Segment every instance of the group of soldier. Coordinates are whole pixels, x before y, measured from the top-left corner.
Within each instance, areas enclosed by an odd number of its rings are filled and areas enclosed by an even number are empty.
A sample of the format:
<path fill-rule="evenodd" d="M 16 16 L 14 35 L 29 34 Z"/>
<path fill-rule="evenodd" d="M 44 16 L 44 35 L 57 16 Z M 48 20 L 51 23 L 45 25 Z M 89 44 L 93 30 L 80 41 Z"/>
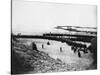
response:
<path fill-rule="evenodd" d="M 86 45 L 87 44 L 76 43 L 72 43 L 71 45 L 71 49 L 75 54 L 77 52 L 78 53 L 78 57 L 82 57 L 81 54 L 82 51 L 84 54 L 88 53 L 87 49 L 88 51 L 88 49 Z M 33 49 L 37 49 L 37 48 L 35 43 L 31 44 L 33 45 Z M 63 48 L 61 47 L 59 47 L 59 51 L 62 52 L 63 52 Z M 47 45 L 50 45 L 50 42 L 48 40 Z M 42 44 L 41 47 L 44 48 L 44 44 Z"/>
<path fill-rule="evenodd" d="M 47 45 L 50 45 L 50 42 L 48 40 Z M 42 48 L 44 48 L 44 44 L 42 44 Z"/>
<path fill-rule="evenodd" d="M 80 50 L 81 51 L 85 53 L 89 53 L 87 51 L 87 46 L 85 44 L 77 43 L 73 43 L 71 47 L 71 49 L 74 53 L 78 52 L 78 57 L 82 57 L 81 56 Z M 63 52 L 63 50 L 61 46 L 59 50 L 61 51 L 59 52 Z M 47 45 L 50 45 L 50 42 L 47 42 Z M 42 43 L 42 48 L 44 48 L 44 45 Z"/>
<path fill-rule="evenodd" d="M 37 46 L 33 41 L 32 43 L 32 48 L 33 50 L 37 50 Z M 50 42 L 47 42 L 47 45 L 50 45 Z M 44 48 L 44 44 L 42 44 L 42 48 Z"/>
<path fill-rule="evenodd" d="M 77 43 L 73 43 L 71 49 L 74 53 L 78 52 L 78 57 L 82 57 L 81 56 L 80 50 L 81 51 L 85 53 L 89 53 L 87 51 L 87 46 L 85 44 Z"/>

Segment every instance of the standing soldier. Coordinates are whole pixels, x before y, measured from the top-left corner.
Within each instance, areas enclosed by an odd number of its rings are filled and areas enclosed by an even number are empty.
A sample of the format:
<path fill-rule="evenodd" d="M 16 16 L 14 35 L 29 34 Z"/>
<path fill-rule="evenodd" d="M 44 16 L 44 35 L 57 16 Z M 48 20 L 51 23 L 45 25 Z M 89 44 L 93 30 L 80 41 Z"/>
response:
<path fill-rule="evenodd" d="M 78 53 L 78 57 L 81 57 L 81 54 L 79 50 Z"/>
<path fill-rule="evenodd" d="M 83 46 L 84 51 L 83 49 L 84 54 L 85 53 L 89 53 L 87 51 L 87 48 L 85 44 Z"/>
<path fill-rule="evenodd" d="M 47 45 L 50 45 L 50 42 L 48 40 Z"/>
<path fill-rule="evenodd" d="M 62 47 L 60 47 L 60 52 L 62 52 Z"/>
<path fill-rule="evenodd" d="M 74 47 L 73 51 L 74 51 L 75 54 L 77 50 L 77 47 Z"/>
<path fill-rule="evenodd" d="M 42 48 L 44 48 L 44 45 L 42 43 Z"/>
<path fill-rule="evenodd" d="M 32 48 L 33 50 L 37 50 L 37 47 L 35 43 L 33 41 L 32 44 Z"/>

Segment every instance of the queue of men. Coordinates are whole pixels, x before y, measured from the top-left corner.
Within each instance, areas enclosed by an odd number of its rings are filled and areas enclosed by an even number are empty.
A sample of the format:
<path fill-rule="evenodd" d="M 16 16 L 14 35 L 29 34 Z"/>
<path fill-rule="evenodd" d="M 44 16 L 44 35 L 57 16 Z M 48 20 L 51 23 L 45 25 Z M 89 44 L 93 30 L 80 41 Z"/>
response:
<path fill-rule="evenodd" d="M 82 52 L 85 54 L 89 52 L 86 50 L 90 50 L 91 53 L 92 51 L 91 50 L 93 49 L 90 49 L 91 45 L 88 49 L 86 45 L 86 44 L 77 43 L 73 42 L 72 44 L 71 42 L 71 49 L 75 54 L 77 52 L 78 53 L 78 57 L 81 57 L 81 52 Z M 37 49 L 36 44 L 32 43 L 33 47 L 33 49 Z M 59 49 L 60 52 L 63 52 L 63 48 L 61 46 Z M 50 42 L 48 40 L 47 45 L 50 45 Z M 42 44 L 42 48 L 44 48 L 44 44 Z M 96 52 L 93 52 L 95 56 L 96 56 Z M 97 50 L 92 50 L 95 51 Z"/>
<path fill-rule="evenodd" d="M 88 53 L 87 50 L 87 46 L 85 44 L 77 43 L 73 43 L 71 49 L 74 53 L 78 52 L 78 56 L 81 57 L 81 55 L 80 51 L 85 52 L 83 53 Z"/>
<path fill-rule="evenodd" d="M 85 44 L 77 43 L 72 43 L 72 45 L 71 49 L 74 53 L 78 52 L 78 57 L 82 57 L 81 56 L 80 50 L 81 51 L 85 53 L 89 53 L 87 51 L 87 46 Z M 60 52 L 64 52 L 63 51 L 62 47 L 59 48 Z M 47 45 L 50 45 L 50 42 L 48 40 Z M 42 48 L 44 48 L 44 45 L 42 43 Z"/>

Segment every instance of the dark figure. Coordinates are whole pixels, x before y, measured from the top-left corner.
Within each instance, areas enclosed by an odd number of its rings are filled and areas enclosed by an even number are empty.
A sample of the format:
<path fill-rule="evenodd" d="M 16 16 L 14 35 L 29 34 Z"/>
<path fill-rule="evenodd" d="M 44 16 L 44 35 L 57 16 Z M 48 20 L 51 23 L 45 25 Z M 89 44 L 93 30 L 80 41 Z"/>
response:
<path fill-rule="evenodd" d="M 81 57 L 81 54 L 79 50 L 78 53 L 78 57 Z"/>
<path fill-rule="evenodd" d="M 87 49 L 85 48 L 83 52 L 86 54 L 87 53 L 88 53 Z"/>
<path fill-rule="evenodd" d="M 42 48 L 44 48 L 44 45 L 42 43 Z"/>
<path fill-rule="evenodd" d="M 85 45 L 81 45 L 80 49 L 77 51 L 83 51 L 85 55 L 87 52 L 88 54 L 88 52 Z"/>
<path fill-rule="evenodd" d="M 86 45 L 83 45 L 84 51 L 84 53 L 88 53 L 86 47 L 87 49 Z"/>
<path fill-rule="evenodd" d="M 71 50 L 74 50 L 74 46 L 73 47 L 72 45 Z"/>
<path fill-rule="evenodd" d="M 74 47 L 74 53 L 76 53 L 77 49 L 77 47 Z"/>
<path fill-rule="evenodd" d="M 62 47 L 60 47 L 60 52 L 62 52 Z"/>
<path fill-rule="evenodd" d="M 48 40 L 47 45 L 50 45 L 50 42 Z"/>
<path fill-rule="evenodd" d="M 35 43 L 33 41 L 32 46 L 33 51 L 34 50 L 37 50 L 37 47 Z"/>

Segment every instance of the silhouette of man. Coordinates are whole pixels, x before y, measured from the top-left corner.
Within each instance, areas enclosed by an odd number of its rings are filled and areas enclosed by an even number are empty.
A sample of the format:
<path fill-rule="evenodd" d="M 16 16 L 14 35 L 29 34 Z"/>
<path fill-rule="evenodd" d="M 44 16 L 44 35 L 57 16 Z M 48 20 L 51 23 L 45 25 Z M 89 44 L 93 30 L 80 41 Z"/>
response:
<path fill-rule="evenodd" d="M 60 47 L 60 52 L 62 52 L 62 47 Z"/>
<path fill-rule="evenodd" d="M 33 41 L 32 46 L 33 51 L 34 50 L 37 50 L 37 47 L 35 43 Z"/>
<path fill-rule="evenodd" d="M 48 40 L 47 45 L 50 45 L 50 42 Z"/>
<path fill-rule="evenodd" d="M 42 43 L 42 48 L 44 48 L 44 45 Z"/>
<path fill-rule="evenodd" d="M 78 55 L 78 57 L 81 57 L 81 54 L 79 50 Z"/>

